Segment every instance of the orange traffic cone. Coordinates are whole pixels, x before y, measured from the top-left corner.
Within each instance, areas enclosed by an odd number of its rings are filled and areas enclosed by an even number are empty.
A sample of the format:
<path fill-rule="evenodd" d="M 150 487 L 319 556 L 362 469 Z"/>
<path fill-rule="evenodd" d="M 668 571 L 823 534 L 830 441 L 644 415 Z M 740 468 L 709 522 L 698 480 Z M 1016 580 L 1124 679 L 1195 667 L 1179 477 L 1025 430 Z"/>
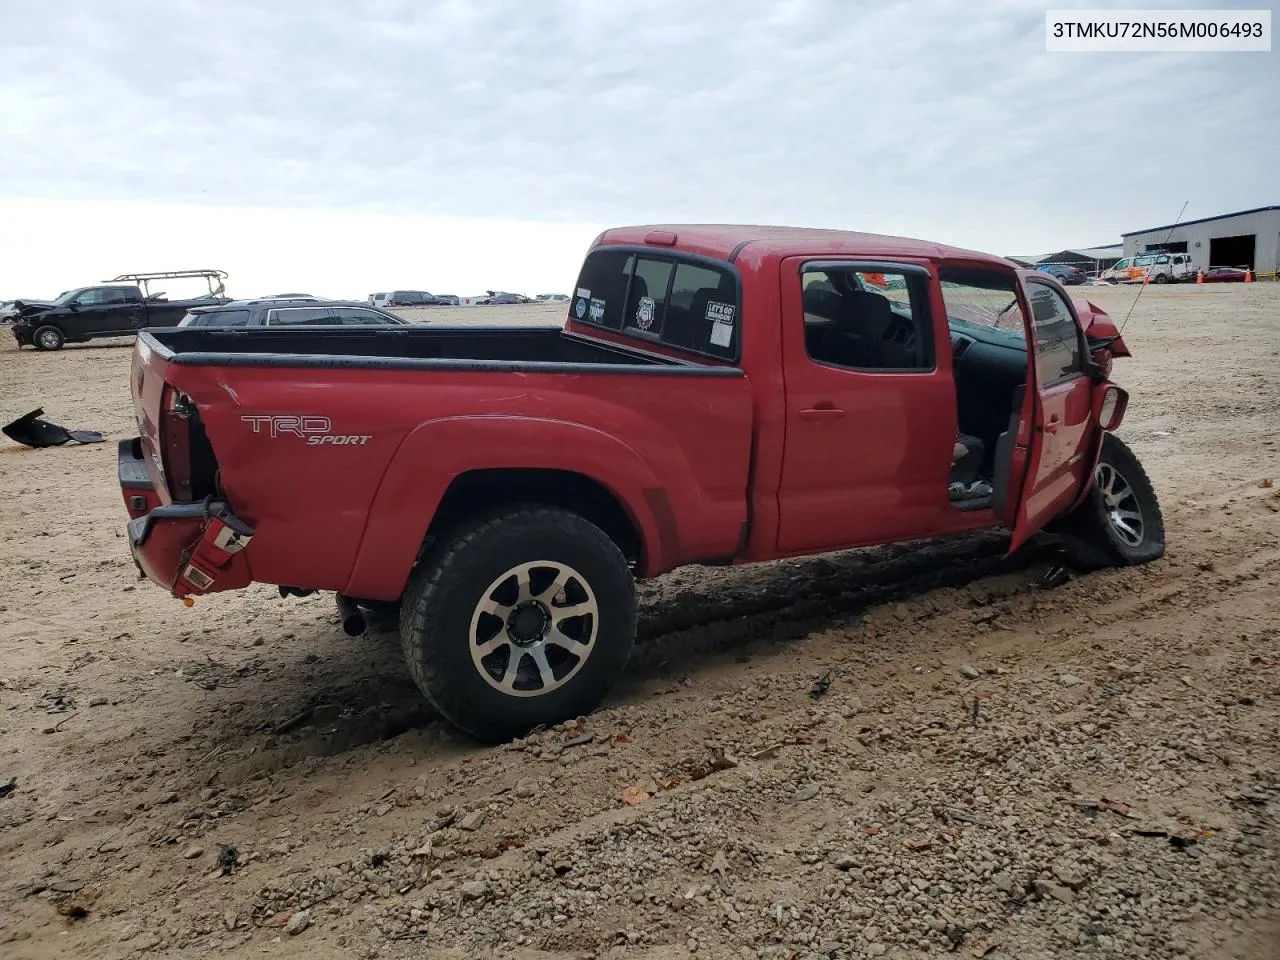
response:
<path fill-rule="evenodd" d="M 1244 282 L 1248 283 L 1253 282 L 1253 274 L 1250 268 L 1246 267 L 1245 273 Z"/>
<path fill-rule="evenodd" d="M 1204 284 L 1204 274 L 1202 270 L 1197 270 L 1196 281 L 1197 284 Z"/>

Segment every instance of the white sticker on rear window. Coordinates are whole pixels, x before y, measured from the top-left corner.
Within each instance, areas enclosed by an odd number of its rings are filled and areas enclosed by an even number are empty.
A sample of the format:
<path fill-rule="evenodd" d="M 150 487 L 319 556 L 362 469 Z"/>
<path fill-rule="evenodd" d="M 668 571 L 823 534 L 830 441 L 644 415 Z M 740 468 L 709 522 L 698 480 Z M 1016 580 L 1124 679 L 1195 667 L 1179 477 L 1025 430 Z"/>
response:
<path fill-rule="evenodd" d="M 732 343 L 735 305 L 714 301 L 710 301 L 707 306 L 704 318 L 712 321 L 709 340 L 712 345 L 727 349 Z"/>
<path fill-rule="evenodd" d="M 589 315 L 590 321 L 599 323 L 603 321 L 605 311 L 606 301 L 602 299 L 594 298 L 590 300 Z"/>
<path fill-rule="evenodd" d="M 591 295 L 591 290 L 584 288 L 578 288 L 576 292 L 576 297 L 583 299 L 589 299 Z"/>
<path fill-rule="evenodd" d="M 578 320 L 582 320 L 586 316 L 588 307 L 588 302 L 586 298 L 580 297 L 575 301 L 574 310 L 575 316 Z"/>

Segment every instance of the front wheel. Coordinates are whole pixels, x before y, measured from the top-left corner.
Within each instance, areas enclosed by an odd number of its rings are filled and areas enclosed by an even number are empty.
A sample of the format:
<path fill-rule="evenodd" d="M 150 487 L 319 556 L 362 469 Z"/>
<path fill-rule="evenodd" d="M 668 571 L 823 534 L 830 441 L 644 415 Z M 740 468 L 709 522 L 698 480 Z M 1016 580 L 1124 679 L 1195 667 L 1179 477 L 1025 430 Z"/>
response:
<path fill-rule="evenodd" d="M 1063 534 L 1088 549 L 1090 559 L 1117 565 L 1131 565 L 1149 562 L 1163 557 L 1165 550 L 1165 533 L 1162 514 L 1154 489 L 1140 462 L 1124 442 L 1113 434 L 1105 433 L 1093 485 L 1086 499 L 1059 525 Z"/>
<path fill-rule="evenodd" d="M 58 327 L 51 325 L 45 325 L 38 328 L 33 335 L 33 342 L 37 349 L 47 351 L 58 350 L 64 345 L 65 339 L 64 335 Z"/>
<path fill-rule="evenodd" d="M 500 743 L 540 725 L 562 722 L 594 710 L 621 674 L 634 646 L 637 613 L 633 576 L 621 551 L 598 527 L 570 511 L 541 507 L 508 510 L 466 526 L 433 549 L 411 577 L 403 598 L 400 626 L 402 648 L 412 676 L 427 699 L 453 724 L 481 740 Z"/>
<path fill-rule="evenodd" d="M 1157 274 L 1154 279 L 1154 283 L 1161 284 L 1169 282 L 1169 277 L 1164 274 Z"/>

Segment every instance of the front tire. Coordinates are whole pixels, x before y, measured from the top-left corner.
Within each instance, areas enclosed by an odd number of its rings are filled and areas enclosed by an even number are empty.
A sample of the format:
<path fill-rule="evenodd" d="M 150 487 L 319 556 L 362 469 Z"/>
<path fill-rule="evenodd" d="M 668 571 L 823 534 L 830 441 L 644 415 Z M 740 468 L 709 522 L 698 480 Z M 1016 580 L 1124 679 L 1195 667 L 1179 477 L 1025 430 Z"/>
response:
<path fill-rule="evenodd" d="M 1086 557 L 1099 563 L 1114 565 L 1132 565 L 1150 562 L 1163 556 L 1165 551 L 1165 533 L 1162 514 L 1154 489 L 1140 462 L 1124 442 L 1113 434 L 1106 432 L 1095 473 L 1094 483 L 1087 497 L 1061 524 L 1062 533 L 1087 549 Z"/>
<path fill-rule="evenodd" d="M 36 329 L 32 338 L 32 342 L 38 350 L 48 351 L 61 349 L 65 342 L 65 336 L 58 327 L 51 325 L 45 325 Z"/>
<path fill-rule="evenodd" d="M 561 722 L 593 711 L 622 673 L 634 645 L 637 613 L 633 576 L 621 551 L 598 527 L 572 512 L 543 506 L 508 510 L 465 526 L 433 549 L 412 575 L 403 598 L 400 627 L 402 648 L 412 676 L 426 698 L 448 721 L 484 742 L 503 742 L 541 725 Z"/>

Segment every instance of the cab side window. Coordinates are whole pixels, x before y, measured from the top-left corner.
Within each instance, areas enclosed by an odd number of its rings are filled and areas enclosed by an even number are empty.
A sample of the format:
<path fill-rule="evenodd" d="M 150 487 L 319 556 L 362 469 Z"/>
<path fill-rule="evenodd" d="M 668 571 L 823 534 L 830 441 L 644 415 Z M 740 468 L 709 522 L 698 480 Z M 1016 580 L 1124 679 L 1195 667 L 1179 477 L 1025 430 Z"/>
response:
<path fill-rule="evenodd" d="M 826 264 L 805 267 L 801 281 L 807 356 L 817 363 L 861 371 L 922 371 L 934 369 L 934 345 L 928 309 L 927 277 L 913 271 L 875 270 Z"/>
<path fill-rule="evenodd" d="M 1028 282 L 1025 287 L 1032 315 L 1037 355 L 1037 383 L 1042 387 L 1081 374 L 1083 368 L 1080 330 L 1066 302 L 1057 291 L 1043 284 Z"/>

